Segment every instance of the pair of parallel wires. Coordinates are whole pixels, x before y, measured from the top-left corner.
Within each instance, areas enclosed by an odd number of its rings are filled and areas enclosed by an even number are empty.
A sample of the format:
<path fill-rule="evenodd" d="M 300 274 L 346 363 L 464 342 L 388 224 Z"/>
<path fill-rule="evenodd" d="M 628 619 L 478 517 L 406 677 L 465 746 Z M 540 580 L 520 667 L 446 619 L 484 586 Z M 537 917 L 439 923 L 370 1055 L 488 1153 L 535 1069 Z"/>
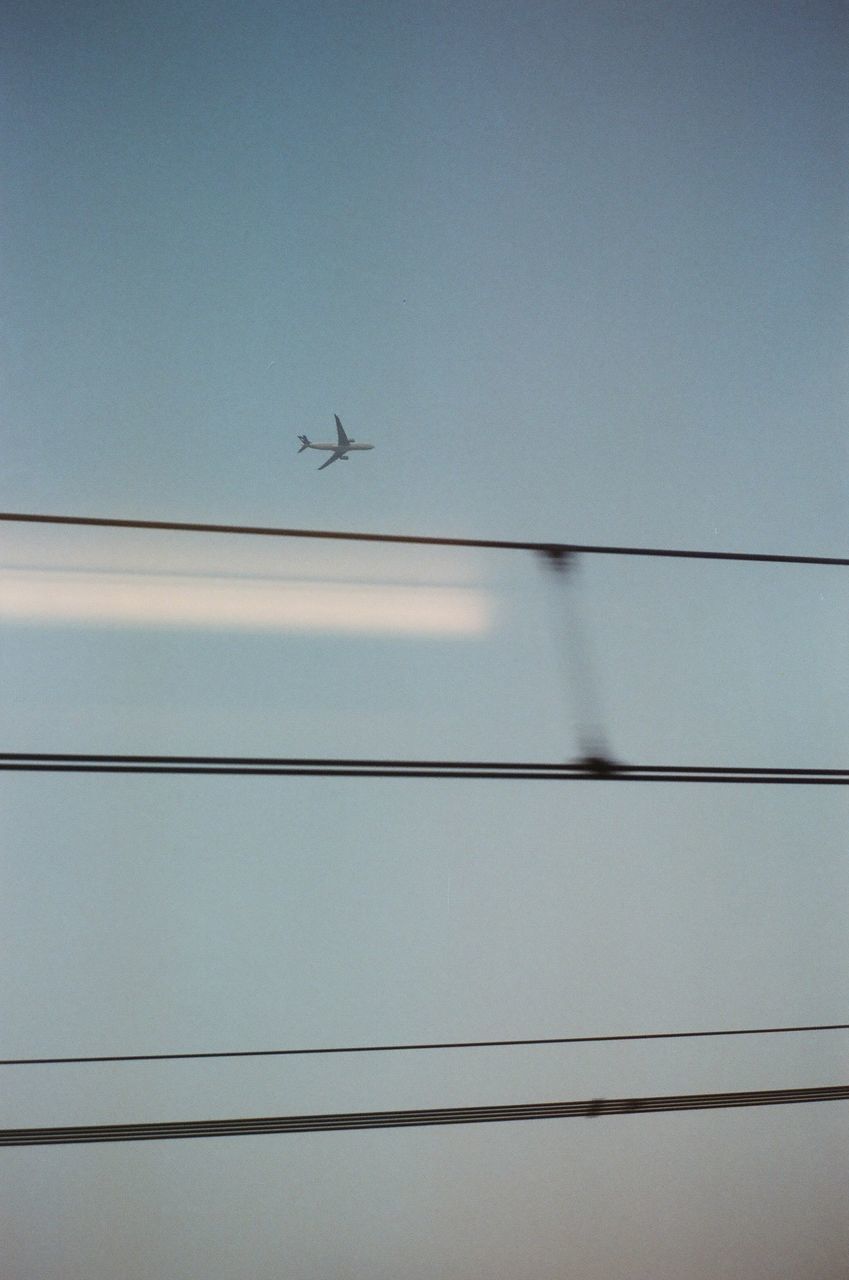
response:
<path fill-rule="evenodd" d="M 690 1110 L 710 1110 L 849 1099 L 849 1085 L 625 1098 L 608 1098 L 505 1105 L 260 1117 L 247 1117 L 194 1121 L 150 1122 L 6 1129 L 0 1131 L 0 1146 L 26 1146 L 337 1131 L 359 1129 L 417 1127 L 643 1114 Z M 1 1060 L 0 1066 L 76 1065 L 182 1060 L 327 1055 L 578 1044 L 771 1035 L 849 1030 L 849 1023 L 806 1026 L 732 1029 L 728 1030 L 454 1042 L 239 1051 L 197 1052 Z"/>
<path fill-rule="evenodd" d="M 605 741 L 593 667 L 581 617 L 568 588 L 562 592 L 565 675 L 574 687 L 579 729 L 579 759 L 575 762 L 321 759 L 214 756 L 191 757 L 0 752 L 0 771 L 202 774 L 269 776 L 313 776 L 535 780 L 543 781 L 594 780 L 639 782 L 810 785 L 849 785 L 849 768 L 768 768 L 691 765 L 642 765 L 617 762 Z M 568 584 L 579 557 L 587 555 L 626 556 L 849 567 L 849 557 L 706 551 L 665 548 L 386 534 L 257 526 L 3 512 L 1 522 L 298 539 L 531 552 L 556 571 L 560 583 Z"/>

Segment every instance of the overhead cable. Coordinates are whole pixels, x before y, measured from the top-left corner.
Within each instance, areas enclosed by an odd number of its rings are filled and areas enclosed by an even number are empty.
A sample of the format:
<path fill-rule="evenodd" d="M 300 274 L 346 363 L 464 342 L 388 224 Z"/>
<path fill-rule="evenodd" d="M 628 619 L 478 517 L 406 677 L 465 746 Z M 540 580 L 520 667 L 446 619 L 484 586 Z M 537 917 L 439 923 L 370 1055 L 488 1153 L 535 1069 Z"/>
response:
<path fill-rule="evenodd" d="M 134 755 L 0 752 L 0 770 L 36 772 L 285 776 L 575 781 L 664 782 L 806 785 L 849 785 L 849 769 L 622 764 L 595 756 L 572 762 L 530 762 L 395 760 L 271 757 Z"/>
<path fill-rule="evenodd" d="M 2 512 L 0 521 L 117 528 L 290 538 L 335 540 L 413 545 L 532 551 L 550 557 L 561 557 L 572 554 L 587 554 L 828 565 L 849 567 L 849 557 L 706 551 L 681 549 L 470 538 L 404 535 L 327 530 L 312 530 L 267 526 L 232 525 L 206 523 Z"/>
<path fill-rule="evenodd" d="M 21 1146 L 130 1141 L 378 1129 L 571 1118 L 596 1118 L 604 1116 L 806 1103 L 849 1099 L 849 1085 L 775 1090 L 612 1099 L 600 1098 L 578 1101 L 508 1105 L 346 1113 L 104 1125 L 50 1127 L 0 1130 L 0 1146 Z"/>
<path fill-rule="evenodd" d="M 76 1065 L 183 1060 L 332 1055 L 440 1050 L 463 1050 L 485 1048 L 551 1046 L 627 1042 L 808 1033 L 849 1030 L 848 1023 L 673 1032 L 660 1032 L 464 1041 L 407 1043 L 255 1050 L 177 1052 L 7 1059 L 0 1059 L 0 1066 Z"/>

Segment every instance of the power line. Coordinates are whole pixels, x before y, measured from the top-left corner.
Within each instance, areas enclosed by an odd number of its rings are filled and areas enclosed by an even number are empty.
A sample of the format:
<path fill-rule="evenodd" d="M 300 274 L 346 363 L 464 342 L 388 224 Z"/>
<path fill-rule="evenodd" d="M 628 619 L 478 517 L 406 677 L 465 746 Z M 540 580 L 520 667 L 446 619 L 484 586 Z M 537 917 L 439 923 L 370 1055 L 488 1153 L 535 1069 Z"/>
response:
<path fill-rule="evenodd" d="M 261 1134 L 321 1132 L 586 1117 L 790 1104 L 849 1099 L 849 1085 L 778 1090 L 575 1101 L 492 1106 L 366 1112 L 107 1125 L 73 1126 L 0 1130 L 0 1146 L 17 1146 L 257 1135 Z"/>
<path fill-rule="evenodd" d="M 546 542 L 383 534 L 343 531 L 297 529 L 267 526 L 227 525 L 221 524 L 3 512 L 0 521 L 220 534 L 352 541 L 397 544 L 531 551 L 555 558 L 576 554 L 592 554 L 632 556 L 849 566 L 849 557 L 840 557 L 710 551 L 626 546 L 554 543 Z"/>
<path fill-rule="evenodd" d="M 0 770 L 37 772 L 278 776 L 519 780 L 603 780 L 607 781 L 809 785 L 849 785 L 849 769 L 621 764 L 594 756 L 574 762 L 457 761 L 215 756 L 117 755 L 109 754 L 0 752 Z"/>
<path fill-rule="evenodd" d="M 156 1061 L 328 1055 L 445 1050 L 460 1050 L 495 1047 L 525 1047 L 745 1036 L 753 1036 L 849 1030 L 849 1024 L 821 1024 L 814 1025 L 676 1032 L 633 1033 L 584 1036 L 505 1039 L 469 1041 L 410 1043 L 256 1050 L 188 1052 L 12 1059 L 0 1060 L 0 1066 L 66 1065 Z"/>

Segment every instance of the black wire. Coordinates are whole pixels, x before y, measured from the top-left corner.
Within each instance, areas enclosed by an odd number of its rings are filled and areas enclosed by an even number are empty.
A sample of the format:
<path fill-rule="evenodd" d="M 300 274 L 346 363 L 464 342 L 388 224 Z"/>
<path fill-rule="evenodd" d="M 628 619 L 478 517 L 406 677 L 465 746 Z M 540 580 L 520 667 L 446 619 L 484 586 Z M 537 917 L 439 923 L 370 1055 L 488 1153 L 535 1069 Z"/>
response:
<path fill-rule="evenodd" d="M 499 779 L 518 780 L 587 780 L 750 784 L 849 785 L 849 769 L 727 767 L 721 766 L 629 765 L 593 758 L 574 762 L 422 761 L 254 757 L 99 755 L 63 753 L 9 753 L 0 753 L 0 771 L 153 774 L 407 778 Z"/>
<path fill-rule="evenodd" d="M 806 1033 L 849 1030 L 848 1023 L 659 1033 L 633 1033 L 562 1037 L 505 1039 L 470 1041 L 407 1043 L 286 1049 L 158 1053 L 144 1054 L 32 1058 L 0 1060 L 0 1066 L 60 1065 L 209 1059 L 328 1055 L 468 1049 L 499 1047 L 523 1047 L 685 1039 Z"/>
<path fill-rule="evenodd" d="M 531 551 L 555 557 L 576 553 L 633 556 L 849 566 L 849 558 L 805 555 L 702 551 L 619 546 L 553 543 L 525 541 L 380 534 L 343 531 L 313 530 L 273 527 L 72 516 L 0 512 L 0 521 L 173 531 L 387 543 L 401 544 Z"/>
<path fill-rule="evenodd" d="M 497 771 L 503 770 L 565 772 L 586 770 L 585 761 L 458 761 L 373 758 L 231 756 L 183 756 L 92 753 L 0 752 L 0 760 L 28 762 L 84 762 L 162 764 L 175 762 L 197 765 L 231 765 L 320 767 L 325 768 L 373 767 L 390 770 L 423 768 L 449 771 L 455 768 Z M 613 764 L 614 770 L 622 773 L 633 772 L 662 774 L 671 772 L 704 773 L 717 772 L 746 775 L 776 774 L 825 775 L 843 776 L 849 773 L 848 769 L 739 766 L 643 765 Z"/>
<path fill-rule="evenodd" d="M 108 1125 L 72 1126 L 0 1130 L 0 1146 L 40 1145 L 253 1135 L 272 1133 L 301 1133 L 569 1118 L 774 1105 L 783 1105 L 849 1099 L 849 1085 L 775 1090 L 573 1101 L 508 1105 L 365 1112 Z"/>
<path fill-rule="evenodd" d="M 0 761 L 73 763 L 78 762 L 134 764 L 237 765 L 265 767 L 295 767 L 332 769 L 376 768 L 394 772 L 408 770 L 425 769 L 450 773 L 455 769 L 471 769 L 499 773 L 505 770 L 520 772 L 583 773 L 587 770 L 585 761 L 558 762 L 530 761 L 458 761 L 369 758 L 302 757 L 181 756 L 93 753 L 0 752 Z M 848 776 L 849 769 L 739 766 L 669 765 L 632 765 L 612 763 L 612 771 L 623 774 L 714 773 L 750 775 Z"/>

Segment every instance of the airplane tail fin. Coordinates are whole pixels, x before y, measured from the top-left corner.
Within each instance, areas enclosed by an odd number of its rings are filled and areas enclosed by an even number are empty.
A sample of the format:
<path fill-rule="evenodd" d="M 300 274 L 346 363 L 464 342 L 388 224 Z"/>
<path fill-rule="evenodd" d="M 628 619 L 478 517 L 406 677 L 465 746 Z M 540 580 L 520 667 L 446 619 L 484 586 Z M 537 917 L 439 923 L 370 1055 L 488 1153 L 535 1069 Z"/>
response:
<path fill-rule="evenodd" d="M 298 451 L 298 453 L 303 451 L 310 446 L 310 442 L 306 435 L 299 435 L 298 438 L 301 443 L 301 447 Z"/>

